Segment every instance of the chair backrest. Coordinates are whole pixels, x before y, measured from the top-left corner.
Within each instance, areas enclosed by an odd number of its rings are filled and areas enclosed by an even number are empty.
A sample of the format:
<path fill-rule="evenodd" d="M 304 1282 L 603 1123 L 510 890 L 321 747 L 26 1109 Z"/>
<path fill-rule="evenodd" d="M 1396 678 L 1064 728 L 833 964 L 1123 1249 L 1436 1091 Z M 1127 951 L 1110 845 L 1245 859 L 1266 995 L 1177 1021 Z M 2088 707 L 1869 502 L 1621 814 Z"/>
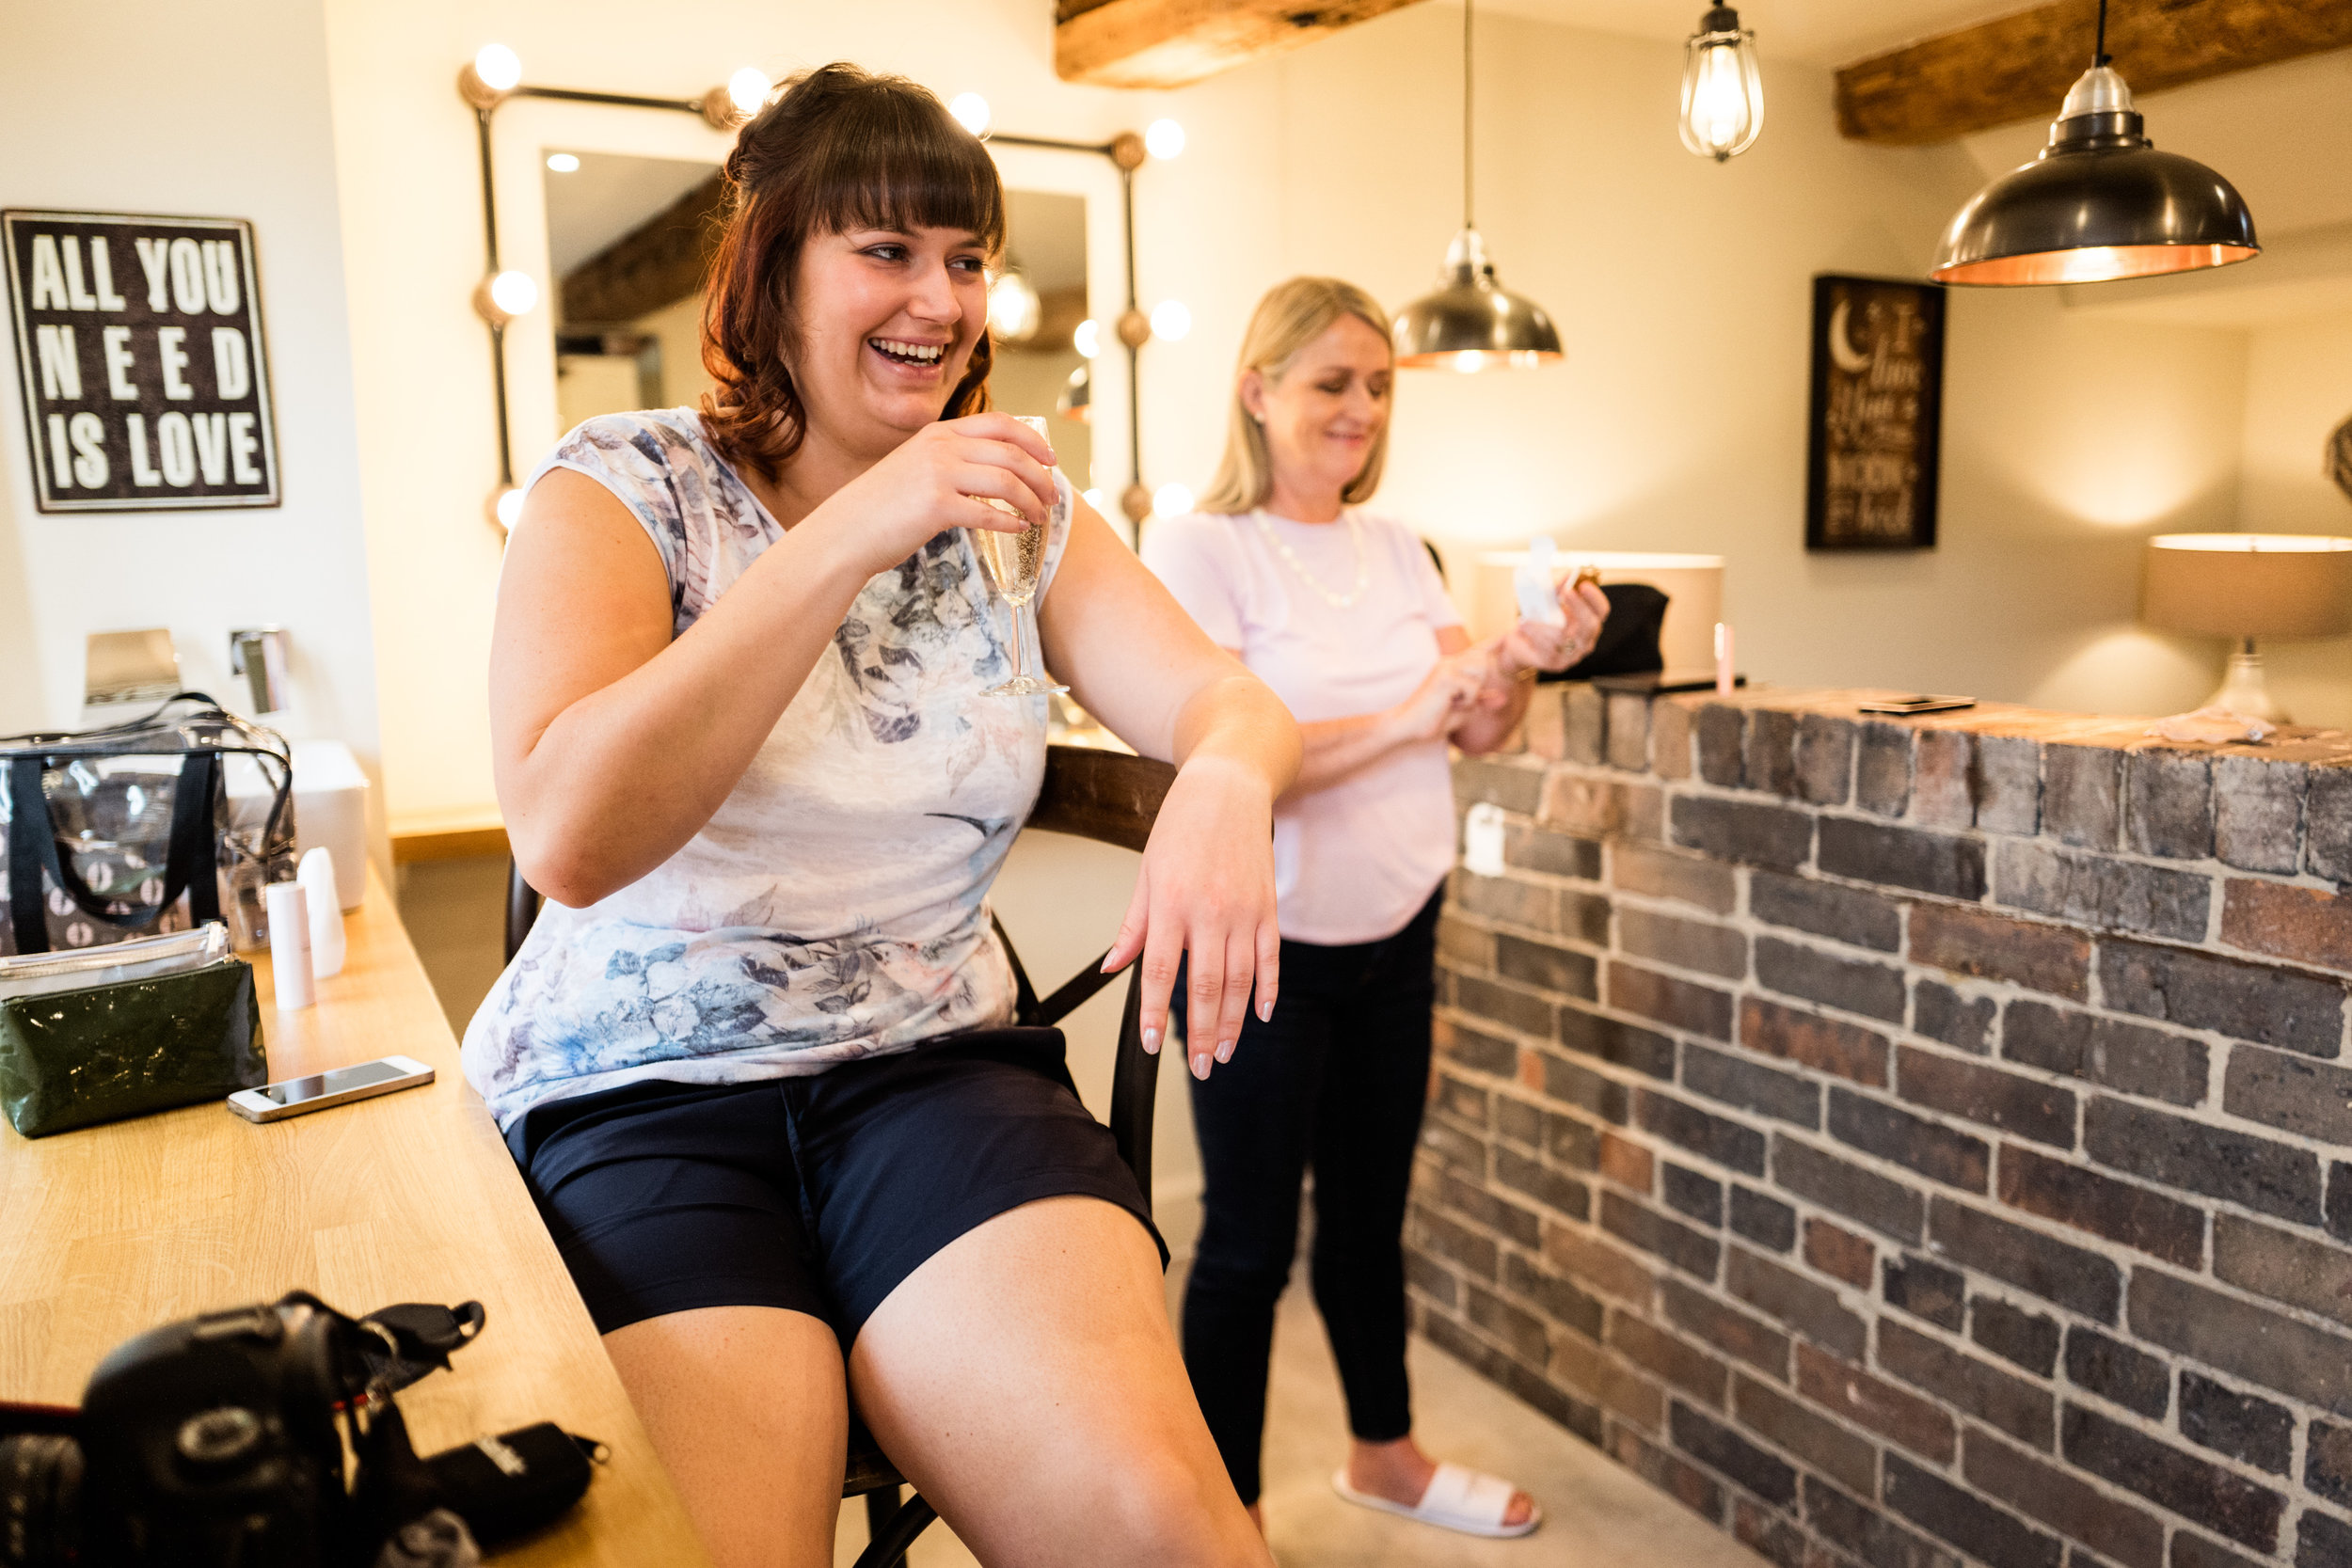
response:
<path fill-rule="evenodd" d="M 1080 837 L 1141 852 L 1176 771 L 1171 765 L 1122 752 L 1057 745 L 1048 747 L 1043 784 L 1025 827 Z M 1138 1179 L 1148 1207 L 1151 1190 L 1152 1139 L 1158 1058 L 1143 1052 L 1139 1029 L 1140 963 L 1129 965 L 1129 985 L 1119 1037 L 1108 1122 L 1122 1158 Z M 1025 1024 L 1054 1025 L 1114 980 L 1091 964 L 1041 1001 L 1002 927 L 998 927 L 1019 984 L 1018 1021 Z M 504 945 L 510 964 L 537 918 L 542 900 L 510 859 Z"/>

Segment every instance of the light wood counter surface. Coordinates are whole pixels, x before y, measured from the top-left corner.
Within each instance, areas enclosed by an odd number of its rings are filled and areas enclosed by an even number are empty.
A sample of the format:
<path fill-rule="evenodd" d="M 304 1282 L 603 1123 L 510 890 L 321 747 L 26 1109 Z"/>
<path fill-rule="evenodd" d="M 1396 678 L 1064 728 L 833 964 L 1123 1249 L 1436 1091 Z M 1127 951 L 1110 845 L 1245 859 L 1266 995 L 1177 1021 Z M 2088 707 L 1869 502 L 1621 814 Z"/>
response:
<path fill-rule="evenodd" d="M 707 1561 L 484 1104 L 459 1073 L 457 1047 L 387 893 L 372 871 L 365 908 L 346 918 L 350 950 L 343 972 L 318 984 L 318 1006 L 296 1013 L 277 1011 L 265 957 L 254 966 L 272 1081 L 400 1053 L 435 1067 L 434 1085 L 270 1124 L 251 1125 L 218 1101 L 28 1141 L 0 1123 L 0 1398 L 72 1404 L 103 1354 L 141 1330 L 200 1312 L 273 1299 L 299 1287 L 355 1315 L 398 1302 L 484 1302 L 488 1317 L 481 1338 L 399 1399 L 421 1453 L 547 1418 L 612 1448 L 580 1505 L 557 1528 L 498 1555 L 500 1564 L 700 1565 Z"/>

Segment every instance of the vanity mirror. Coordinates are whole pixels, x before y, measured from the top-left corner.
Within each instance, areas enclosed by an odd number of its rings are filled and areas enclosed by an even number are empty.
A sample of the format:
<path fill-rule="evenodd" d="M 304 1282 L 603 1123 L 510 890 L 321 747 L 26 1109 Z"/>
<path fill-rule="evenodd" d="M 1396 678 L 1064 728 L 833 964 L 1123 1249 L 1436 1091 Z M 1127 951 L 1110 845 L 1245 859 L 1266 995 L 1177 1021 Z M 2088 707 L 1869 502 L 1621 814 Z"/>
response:
<path fill-rule="evenodd" d="M 718 166 L 685 160 L 560 149 L 548 152 L 544 179 L 558 422 L 564 429 L 602 413 L 695 404 L 712 384 L 700 360 L 703 286 L 722 198 Z M 997 342 L 991 393 L 1000 410 L 1048 416 L 1050 439 L 1073 483 L 1083 490 L 1093 485 L 1089 358 L 1080 343 L 1100 349 L 1101 328 L 1088 316 L 1088 202 L 1077 194 L 1013 188 L 1008 191 L 1007 245 L 991 287 L 991 325 Z"/>
<path fill-rule="evenodd" d="M 501 532 L 520 511 L 514 452 L 599 412 L 694 404 L 711 385 L 701 365 L 698 321 L 722 189 L 716 157 L 653 156 L 617 147 L 605 122 L 580 119 L 575 105 L 675 112 L 729 134 L 773 91 L 766 76 L 749 68 L 697 99 L 669 99 L 525 85 L 513 51 L 489 44 L 459 73 L 458 91 L 477 118 L 487 266 L 473 303 L 489 328 L 496 394 L 498 478 L 488 511 Z M 1152 511 L 1152 491 L 1142 482 L 1138 422 L 1141 352 L 1152 339 L 1181 337 L 1191 317 L 1180 301 L 1160 300 L 1148 314 L 1137 302 L 1133 238 L 1134 175 L 1149 159 L 1177 156 L 1184 135 L 1171 120 L 1098 144 L 993 131 L 985 103 L 963 93 L 950 110 L 992 147 L 1008 184 L 1008 239 L 990 291 L 990 317 L 998 350 L 991 391 L 999 409 L 1049 417 L 1049 434 L 1067 471 L 1101 511 L 1138 523 Z M 516 100 L 537 100 L 553 119 L 533 119 L 537 190 L 545 215 L 545 251 L 534 234 L 516 246 L 520 267 L 501 261 L 497 171 L 519 172 L 516 148 L 493 150 L 493 116 Z M 513 366 L 551 365 L 554 397 L 542 398 L 535 376 L 509 387 Z M 1125 375 L 1104 375 L 1114 354 L 1125 357 Z M 675 151 L 681 138 L 662 135 L 655 145 Z"/>

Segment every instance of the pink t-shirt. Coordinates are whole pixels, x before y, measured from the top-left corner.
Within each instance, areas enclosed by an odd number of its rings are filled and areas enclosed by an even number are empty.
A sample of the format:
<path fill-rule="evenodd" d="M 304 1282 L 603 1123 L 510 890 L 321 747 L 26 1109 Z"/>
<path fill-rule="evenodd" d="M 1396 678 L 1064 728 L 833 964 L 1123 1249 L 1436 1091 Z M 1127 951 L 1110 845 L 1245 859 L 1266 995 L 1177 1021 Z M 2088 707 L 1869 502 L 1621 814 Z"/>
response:
<path fill-rule="evenodd" d="M 1337 607 L 1300 576 L 1344 598 L 1356 583 L 1359 562 L 1346 520 L 1309 525 L 1266 514 L 1198 514 L 1162 520 L 1146 529 L 1141 557 L 1215 642 L 1233 652 L 1282 699 L 1301 723 L 1376 713 L 1410 696 L 1438 658 L 1438 631 L 1460 623 L 1424 546 L 1411 531 L 1392 520 L 1359 511 L 1366 580 L 1362 594 L 1346 609 Z M 1402 747 L 1327 788 L 1282 802 L 1274 817 L 1279 913 L 1283 937 L 1331 946 L 1381 940 L 1403 928 L 1445 878 L 1454 856 L 1454 817 L 1447 745 L 1434 740 Z M 1298 561 L 1295 566 L 1267 541 L 1268 528 Z"/>

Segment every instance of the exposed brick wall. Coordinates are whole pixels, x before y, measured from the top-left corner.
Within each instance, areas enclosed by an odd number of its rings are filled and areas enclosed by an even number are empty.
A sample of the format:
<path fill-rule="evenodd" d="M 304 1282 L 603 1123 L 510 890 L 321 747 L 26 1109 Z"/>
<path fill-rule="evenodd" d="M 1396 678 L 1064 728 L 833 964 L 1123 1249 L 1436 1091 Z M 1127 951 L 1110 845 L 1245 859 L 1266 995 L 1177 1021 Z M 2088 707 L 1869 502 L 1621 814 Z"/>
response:
<path fill-rule="evenodd" d="M 1437 1071 L 1407 1240 L 1419 1330 L 1787 1568 L 2222 1568 L 2352 1565 L 2352 1076 L 2345 1053 L 2352 887 L 2352 737 L 2299 735 L 2274 748 L 2162 748 L 2132 723 L 1992 708 L 1907 722 L 1864 720 L 1839 692 L 1647 701 L 1576 686 L 1541 689 L 1516 753 L 1457 763 L 1457 796 L 1507 813 L 1506 876 L 1455 875 L 1441 937 Z"/>

